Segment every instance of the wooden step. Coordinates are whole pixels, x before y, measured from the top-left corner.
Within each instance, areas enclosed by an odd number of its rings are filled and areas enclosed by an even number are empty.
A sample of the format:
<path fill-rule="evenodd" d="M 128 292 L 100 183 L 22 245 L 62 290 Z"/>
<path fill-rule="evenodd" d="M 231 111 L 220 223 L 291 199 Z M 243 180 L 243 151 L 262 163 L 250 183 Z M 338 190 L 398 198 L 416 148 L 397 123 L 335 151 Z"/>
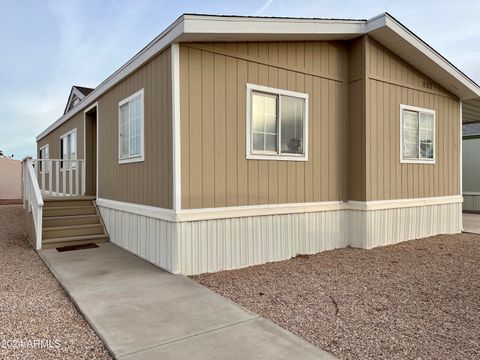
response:
<path fill-rule="evenodd" d="M 79 206 L 57 207 L 53 207 L 49 208 L 49 207 L 43 209 L 43 216 L 46 217 L 70 216 L 83 215 L 96 215 L 96 208 L 92 205 L 90 206 Z"/>
<path fill-rule="evenodd" d="M 93 200 L 85 199 L 76 199 L 68 197 L 68 198 L 64 199 L 60 201 L 56 200 L 44 200 L 44 208 L 64 207 L 87 206 L 92 206 L 93 204 Z"/>
<path fill-rule="evenodd" d="M 64 216 L 59 216 L 43 217 L 43 228 L 50 227 L 70 226 L 77 225 L 95 224 L 100 223 L 99 215 L 86 215 Z"/>
<path fill-rule="evenodd" d="M 42 234 L 42 238 L 45 239 L 58 238 L 65 237 L 103 234 L 103 226 L 99 223 L 97 224 L 79 225 L 67 226 L 53 227 L 49 227 L 43 228 Z"/>
<path fill-rule="evenodd" d="M 42 249 L 52 248 L 56 248 L 66 246 L 87 244 L 88 243 L 99 243 L 104 242 L 108 240 L 108 237 L 104 234 L 99 235 L 95 235 L 77 236 L 56 238 L 48 239 L 44 239 L 42 243 Z"/>

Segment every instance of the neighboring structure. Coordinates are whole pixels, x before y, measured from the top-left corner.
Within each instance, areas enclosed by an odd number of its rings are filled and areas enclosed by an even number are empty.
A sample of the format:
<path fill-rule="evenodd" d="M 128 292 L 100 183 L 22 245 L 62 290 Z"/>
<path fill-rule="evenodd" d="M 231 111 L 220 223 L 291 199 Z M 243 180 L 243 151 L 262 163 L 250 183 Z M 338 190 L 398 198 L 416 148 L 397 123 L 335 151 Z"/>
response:
<path fill-rule="evenodd" d="M 0 205 L 2 204 L 21 203 L 22 195 L 22 161 L 7 157 L 0 156 Z"/>
<path fill-rule="evenodd" d="M 55 166 L 67 167 L 69 180 L 58 178 L 58 172 L 43 173 L 42 188 L 66 193 L 68 181 L 75 177 L 82 194 L 94 195 L 111 241 L 173 273 L 191 274 L 237 268 L 350 245 L 364 249 L 437 234 L 461 232 L 462 201 L 461 178 L 461 101 L 480 98 L 480 87 L 391 16 L 384 13 L 370 20 L 338 20 L 184 15 L 37 137 L 39 156 L 60 159 Z"/>
<path fill-rule="evenodd" d="M 480 211 L 480 122 L 475 123 L 468 123 L 463 125 L 463 176 L 463 194 L 464 198 L 463 211 Z M 480 113 L 480 102 L 479 104 L 479 115 Z M 480 121 L 480 115 L 477 120 Z"/>

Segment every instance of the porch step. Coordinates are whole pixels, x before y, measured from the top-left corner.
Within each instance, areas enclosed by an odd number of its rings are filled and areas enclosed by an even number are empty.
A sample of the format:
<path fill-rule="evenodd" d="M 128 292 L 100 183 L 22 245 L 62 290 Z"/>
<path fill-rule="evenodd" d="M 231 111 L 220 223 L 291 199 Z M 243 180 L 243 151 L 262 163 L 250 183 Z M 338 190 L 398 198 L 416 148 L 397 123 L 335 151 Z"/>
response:
<path fill-rule="evenodd" d="M 103 234 L 103 226 L 99 223 L 95 224 L 88 224 L 68 226 L 52 227 L 43 228 L 43 239 L 48 240 L 46 239 L 58 238 L 79 236 L 92 235 L 99 235 Z"/>
<path fill-rule="evenodd" d="M 94 202 L 95 197 L 87 196 L 64 196 L 62 197 L 48 197 L 44 198 L 42 240 L 42 248 L 49 248 L 100 242 L 108 241 L 108 237 L 102 224 Z"/>
<path fill-rule="evenodd" d="M 92 196 L 68 196 L 48 197 L 48 196 L 44 198 L 44 208 L 63 207 L 89 206 L 93 206 L 93 200 L 96 198 Z"/>
<path fill-rule="evenodd" d="M 91 201 L 89 206 L 64 206 L 44 207 L 43 212 L 43 216 L 46 217 L 71 216 L 82 215 L 96 215 L 96 208 Z"/>
<path fill-rule="evenodd" d="M 96 224 L 100 223 L 100 218 L 96 215 L 85 215 L 63 216 L 57 216 L 43 217 L 43 228 L 54 227 L 79 225 Z"/>
<path fill-rule="evenodd" d="M 43 240 L 42 248 L 46 249 L 49 248 L 56 248 L 66 246 L 87 244 L 88 243 L 99 243 L 107 241 L 108 237 L 104 234 L 100 234 L 98 235 L 72 236 L 68 237 L 62 237 L 47 239 Z"/>

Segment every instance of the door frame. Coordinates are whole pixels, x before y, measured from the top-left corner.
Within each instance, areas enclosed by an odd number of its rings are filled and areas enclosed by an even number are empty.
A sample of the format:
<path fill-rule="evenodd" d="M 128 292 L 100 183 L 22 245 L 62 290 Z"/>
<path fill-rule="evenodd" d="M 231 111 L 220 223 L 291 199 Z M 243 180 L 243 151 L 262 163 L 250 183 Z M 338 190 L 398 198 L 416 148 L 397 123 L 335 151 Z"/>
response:
<path fill-rule="evenodd" d="M 98 199 L 98 179 L 99 173 L 98 175 L 99 166 L 98 162 L 99 154 L 98 142 L 99 136 L 99 112 L 98 101 L 90 106 L 84 110 L 83 115 L 84 137 L 83 135 L 84 148 L 84 152 L 83 156 L 85 162 L 87 161 L 86 136 L 87 136 L 86 131 L 86 127 L 87 113 L 91 111 L 92 109 L 96 108 L 96 140 L 95 138 L 96 144 L 96 168 L 95 191 L 95 198 Z M 86 170 L 82 175 L 82 179 L 84 183 L 86 189 Z M 87 166 L 87 162 L 85 164 L 85 171 Z"/>

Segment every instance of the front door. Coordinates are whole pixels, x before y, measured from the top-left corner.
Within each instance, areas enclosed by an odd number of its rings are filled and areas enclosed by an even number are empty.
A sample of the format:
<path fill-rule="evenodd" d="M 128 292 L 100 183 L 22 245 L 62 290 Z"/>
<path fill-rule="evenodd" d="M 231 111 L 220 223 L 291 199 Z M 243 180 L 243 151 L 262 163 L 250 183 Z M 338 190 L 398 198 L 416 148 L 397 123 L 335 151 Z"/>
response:
<path fill-rule="evenodd" d="M 95 106 L 94 108 L 85 113 L 85 150 L 86 172 L 85 176 L 86 186 L 86 195 L 96 196 L 97 188 L 96 189 L 97 183 L 97 109 Z"/>

